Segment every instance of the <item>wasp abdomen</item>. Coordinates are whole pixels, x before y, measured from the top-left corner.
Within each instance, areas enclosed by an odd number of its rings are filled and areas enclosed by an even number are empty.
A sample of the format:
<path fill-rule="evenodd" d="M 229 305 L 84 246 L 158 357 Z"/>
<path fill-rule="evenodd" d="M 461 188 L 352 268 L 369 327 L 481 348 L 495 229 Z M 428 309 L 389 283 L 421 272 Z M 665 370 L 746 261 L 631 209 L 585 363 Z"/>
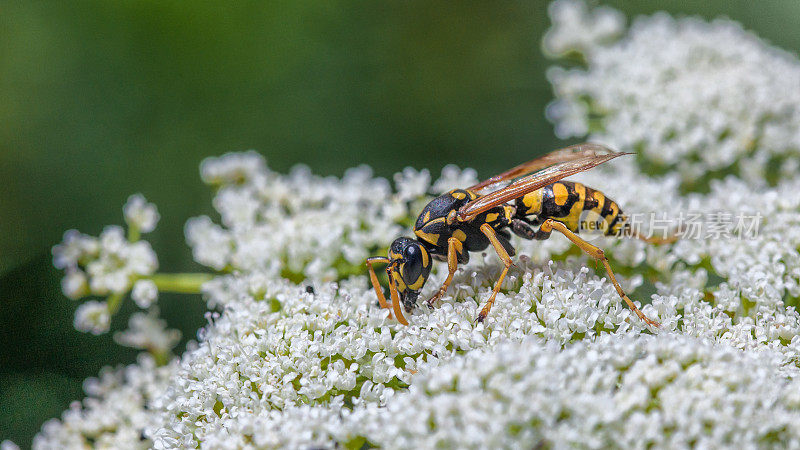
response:
<path fill-rule="evenodd" d="M 599 191 L 576 182 L 564 181 L 559 181 L 524 195 L 516 200 L 517 215 L 538 224 L 549 218 L 563 223 L 571 231 L 578 233 L 582 231 L 589 231 L 602 232 L 607 235 L 621 235 L 624 217 L 617 203 Z"/>

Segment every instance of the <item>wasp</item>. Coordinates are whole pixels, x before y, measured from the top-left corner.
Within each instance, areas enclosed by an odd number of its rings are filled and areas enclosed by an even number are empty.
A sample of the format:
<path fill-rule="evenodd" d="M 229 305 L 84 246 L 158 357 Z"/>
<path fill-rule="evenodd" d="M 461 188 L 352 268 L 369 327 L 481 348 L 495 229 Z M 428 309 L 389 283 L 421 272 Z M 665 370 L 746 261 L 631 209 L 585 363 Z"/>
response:
<path fill-rule="evenodd" d="M 619 295 L 639 318 L 649 325 L 659 327 L 658 323 L 650 319 L 633 303 L 620 286 L 602 249 L 589 243 L 577 234 L 591 227 L 609 236 L 631 236 L 652 243 L 674 242 L 675 237 L 660 238 L 646 237 L 633 229 L 617 203 L 599 191 L 579 183 L 562 179 L 631 153 L 616 152 L 600 144 L 585 143 L 554 151 L 520 165 L 466 189 L 454 189 L 432 200 L 420 213 L 414 227 L 415 239 L 400 236 L 388 248 L 388 257 L 377 256 L 366 259 L 369 276 L 381 308 L 391 308 L 398 322 L 407 325 L 401 306 L 409 313 L 416 304 L 420 292 L 430 273 L 433 260 L 447 261 L 448 275 L 439 290 L 427 302 L 430 307 L 445 294 L 459 265 L 469 262 L 469 253 L 483 251 L 491 245 L 504 265 L 492 292 L 476 319 L 480 323 L 487 317 L 510 267 L 516 251 L 510 242 L 511 233 L 526 239 L 547 240 L 553 231 L 561 233 L 580 249 L 601 264 Z M 386 264 L 391 303 L 387 302 L 373 266 L 381 263 Z M 507 186 L 484 195 L 479 194 L 490 187 L 510 181 Z"/>

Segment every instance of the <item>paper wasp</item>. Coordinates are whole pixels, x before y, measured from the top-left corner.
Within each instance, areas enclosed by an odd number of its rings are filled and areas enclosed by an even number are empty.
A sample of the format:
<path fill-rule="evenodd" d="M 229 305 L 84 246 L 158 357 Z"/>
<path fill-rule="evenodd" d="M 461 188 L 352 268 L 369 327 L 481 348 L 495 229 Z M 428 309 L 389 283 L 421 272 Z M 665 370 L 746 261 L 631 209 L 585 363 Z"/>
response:
<path fill-rule="evenodd" d="M 641 320 L 654 327 L 659 324 L 644 315 L 624 292 L 617 280 L 603 251 L 578 236 L 585 223 L 581 218 L 593 213 L 598 229 L 608 236 L 632 236 L 651 243 L 672 242 L 675 238 L 648 238 L 632 230 L 617 203 L 598 191 L 579 183 L 560 180 L 629 153 L 616 152 L 597 144 L 585 143 L 558 150 L 520 165 L 466 189 L 455 189 L 432 200 L 419 215 L 414 228 L 416 239 L 399 237 L 390 245 L 388 257 L 371 257 L 366 260 L 371 282 L 382 308 L 391 308 L 398 321 L 407 325 L 400 304 L 410 313 L 431 270 L 432 259 L 447 261 L 449 273 L 439 291 L 427 302 L 430 306 L 445 293 L 459 265 L 469 262 L 469 252 L 483 251 L 491 245 L 504 264 L 492 293 L 476 320 L 482 322 L 489 313 L 512 262 L 515 251 L 509 240 L 511 232 L 525 239 L 545 240 L 553 230 L 560 232 L 584 252 L 601 263 L 618 294 Z M 373 267 L 374 263 L 385 263 L 392 304 L 387 302 Z M 513 179 L 508 186 L 485 195 L 477 194 L 492 185 Z"/>

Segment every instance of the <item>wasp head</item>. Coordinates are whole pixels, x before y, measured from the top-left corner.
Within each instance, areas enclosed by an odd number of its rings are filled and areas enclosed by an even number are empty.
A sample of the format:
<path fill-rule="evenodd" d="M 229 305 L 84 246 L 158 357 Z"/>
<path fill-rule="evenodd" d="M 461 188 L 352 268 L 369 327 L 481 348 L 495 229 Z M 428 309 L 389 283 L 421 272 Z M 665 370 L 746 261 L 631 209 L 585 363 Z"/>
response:
<path fill-rule="evenodd" d="M 419 241 L 401 236 L 393 242 L 389 249 L 389 263 L 386 270 L 390 280 L 396 287 L 400 298 L 406 310 L 410 312 L 415 304 L 421 289 L 430 273 L 431 265 L 431 259 L 427 250 Z"/>

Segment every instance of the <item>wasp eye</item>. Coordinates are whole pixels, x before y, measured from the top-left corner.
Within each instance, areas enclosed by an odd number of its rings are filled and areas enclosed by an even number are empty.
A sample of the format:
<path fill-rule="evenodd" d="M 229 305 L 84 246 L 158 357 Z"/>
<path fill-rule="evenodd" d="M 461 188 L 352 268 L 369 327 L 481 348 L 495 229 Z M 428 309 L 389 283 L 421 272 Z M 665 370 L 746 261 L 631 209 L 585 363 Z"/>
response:
<path fill-rule="evenodd" d="M 423 270 L 422 251 L 417 245 L 408 245 L 403 252 L 403 262 L 404 260 L 402 275 L 405 282 L 409 285 L 414 284 L 422 273 Z"/>

